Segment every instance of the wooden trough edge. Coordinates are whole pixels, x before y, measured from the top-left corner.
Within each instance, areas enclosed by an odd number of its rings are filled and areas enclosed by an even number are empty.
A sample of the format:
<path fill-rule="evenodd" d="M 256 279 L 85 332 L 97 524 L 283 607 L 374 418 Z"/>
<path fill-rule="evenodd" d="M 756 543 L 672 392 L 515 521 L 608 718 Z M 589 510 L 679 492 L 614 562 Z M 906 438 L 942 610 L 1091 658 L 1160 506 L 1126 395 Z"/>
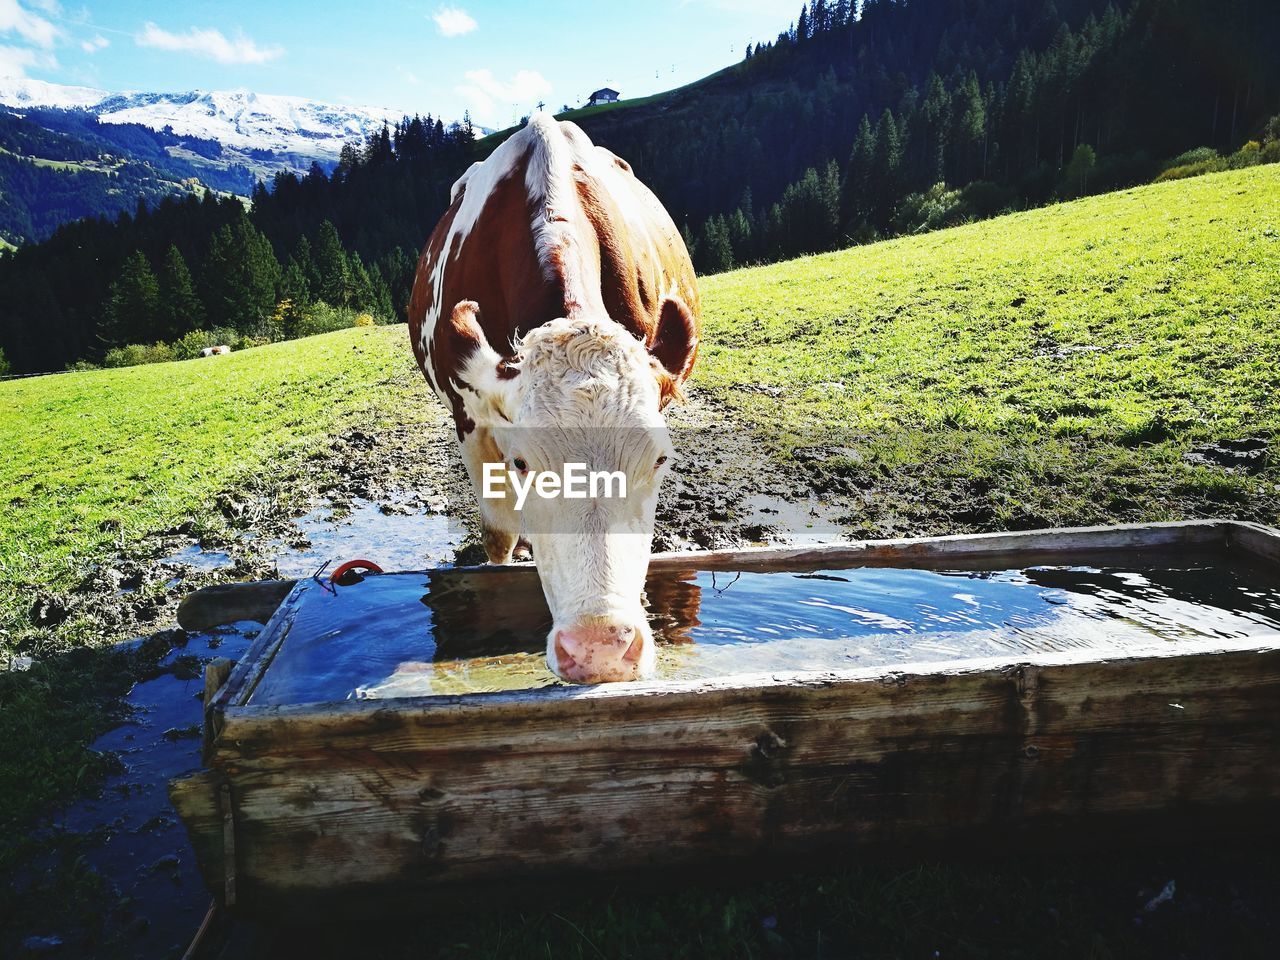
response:
<path fill-rule="evenodd" d="M 224 895 L 235 888 L 248 909 L 341 888 L 423 889 L 445 882 L 657 867 L 786 851 L 849 850 L 863 845 L 1017 835 L 1031 849 L 1071 829 L 1097 834 L 1141 814 L 1155 832 L 1194 818 L 1230 820 L 1235 810 L 1275 807 L 1280 791 L 1280 739 L 1274 733 L 1280 694 L 1280 646 L 1271 642 L 1251 648 L 1202 647 L 1181 655 L 1079 661 L 1054 655 L 932 672 L 919 666 L 857 677 L 710 685 L 695 696 L 657 693 L 495 704 L 411 704 L 310 713 L 277 708 L 229 713 L 211 769 L 171 785 L 171 798 L 188 828 L 210 887 Z"/>
<path fill-rule="evenodd" d="M 747 674 L 716 679 L 286 706 L 246 703 L 292 624 L 305 581 L 290 592 L 208 705 L 208 770 L 169 785 L 210 888 L 221 902 L 254 912 L 344 891 L 422 890 L 447 882 L 670 867 L 690 858 L 708 863 L 758 854 L 832 851 L 918 840 L 1021 836 L 1034 846 L 1074 830 L 1166 828 L 1209 817 L 1280 824 L 1280 637 L 1196 641 L 1111 652 L 1096 649 L 822 672 Z M 1049 553 L 1076 554 L 1156 549 L 1221 550 L 1280 564 L 1280 531 L 1236 520 L 1187 522 L 657 555 L 653 564 L 670 569 L 962 562 Z M 565 837 L 566 822 L 582 829 Z"/>
<path fill-rule="evenodd" d="M 705 551 L 675 551 L 652 554 L 649 570 L 722 569 L 744 564 L 766 568 L 843 562 L 886 564 L 901 560 L 945 562 L 949 560 L 995 558 L 1036 550 L 1102 552 L 1178 544 L 1191 547 L 1210 548 L 1236 542 L 1280 561 L 1280 543 L 1274 530 L 1261 525 L 1234 520 L 1197 520 L 910 538 L 842 541 L 804 546 L 761 546 Z M 209 586 L 183 597 L 178 613 L 179 626 L 196 631 L 241 620 L 265 622 L 300 580 L 269 580 Z M 535 571 L 534 564 L 498 566 L 486 564 L 451 568 L 468 574 L 509 574 L 514 570 Z"/>
<path fill-rule="evenodd" d="M 1280 532 L 1264 526 L 1240 521 L 1211 519 L 894 539 L 845 541 L 799 547 L 765 546 L 707 551 L 666 552 L 652 555 L 649 570 L 730 569 L 747 566 L 765 571 L 842 564 L 882 565 L 990 561 L 1037 553 L 1106 553 L 1178 546 L 1200 550 L 1237 544 L 1253 553 L 1280 561 Z M 245 617 L 262 621 L 266 625 L 221 686 L 213 702 L 204 704 L 206 717 L 217 727 L 227 707 L 245 704 L 285 638 L 296 611 L 297 592 L 309 581 L 274 580 L 209 587 L 185 597 L 179 609 L 179 622 L 195 630 Z M 510 575 L 516 571 L 534 572 L 534 565 L 486 565 L 452 568 L 468 575 Z"/>

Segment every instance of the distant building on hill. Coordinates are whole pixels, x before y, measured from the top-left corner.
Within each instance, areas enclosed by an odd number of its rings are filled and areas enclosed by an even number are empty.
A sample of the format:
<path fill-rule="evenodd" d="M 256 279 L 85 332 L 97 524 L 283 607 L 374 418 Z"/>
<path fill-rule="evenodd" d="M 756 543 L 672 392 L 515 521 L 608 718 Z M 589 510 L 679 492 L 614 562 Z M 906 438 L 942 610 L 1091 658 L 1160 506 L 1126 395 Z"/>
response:
<path fill-rule="evenodd" d="M 593 106 L 602 103 L 606 103 L 617 102 L 620 97 L 620 93 L 614 89 L 606 87 L 595 91 L 590 94 L 588 106 Z"/>

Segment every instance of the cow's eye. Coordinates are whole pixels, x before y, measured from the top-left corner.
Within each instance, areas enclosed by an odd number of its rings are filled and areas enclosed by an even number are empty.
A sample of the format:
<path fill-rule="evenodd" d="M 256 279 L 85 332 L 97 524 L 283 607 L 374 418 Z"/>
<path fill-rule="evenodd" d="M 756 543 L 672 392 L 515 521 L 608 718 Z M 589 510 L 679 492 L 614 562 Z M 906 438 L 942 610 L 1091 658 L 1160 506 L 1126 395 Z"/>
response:
<path fill-rule="evenodd" d="M 513 466 L 519 471 L 523 473 L 528 471 L 528 464 L 523 458 L 517 457 L 513 459 Z"/>
<path fill-rule="evenodd" d="M 655 465 L 655 470 L 660 469 L 663 465 L 667 463 L 668 459 L 667 455 L 662 455 L 657 458 Z"/>

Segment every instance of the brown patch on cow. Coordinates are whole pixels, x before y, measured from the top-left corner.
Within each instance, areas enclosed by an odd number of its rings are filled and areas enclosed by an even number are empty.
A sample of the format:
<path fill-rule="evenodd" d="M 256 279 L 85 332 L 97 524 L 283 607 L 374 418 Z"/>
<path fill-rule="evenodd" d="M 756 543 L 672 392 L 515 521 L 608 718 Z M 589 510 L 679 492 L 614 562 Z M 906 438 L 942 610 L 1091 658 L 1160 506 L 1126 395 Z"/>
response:
<path fill-rule="evenodd" d="M 577 202 L 567 209 L 550 210 L 531 198 L 525 182 L 529 160 L 527 153 L 495 184 L 469 233 L 446 251 L 445 244 L 466 190 L 460 191 L 429 240 L 420 258 L 409 313 L 410 334 L 418 361 L 430 383 L 452 408 L 460 439 L 475 429 L 459 391 L 458 373 L 479 341 L 470 336 L 441 335 L 441 329 L 455 326 L 442 315 L 429 345 L 419 343 L 427 312 L 438 302 L 442 314 L 451 315 L 456 305 L 473 301 L 475 326 L 483 340 L 500 356 L 509 358 L 517 338 L 556 318 L 575 315 L 587 306 L 570 300 L 565 280 L 568 270 L 584 270 L 583 281 L 593 283 L 598 275 L 600 300 L 610 318 L 644 342 L 658 359 L 655 369 L 663 405 L 681 395 L 681 384 L 693 367 L 701 310 L 693 268 L 681 236 L 654 196 L 633 176 L 624 160 L 612 159 L 629 176 L 625 183 L 635 194 L 626 201 L 642 213 L 643 225 L 627 224 L 616 200 L 575 159 L 572 171 Z M 568 242 L 545 253 L 546 267 L 538 260 L 533 225 L 540 218 L 570 223 Z M 684 307 L 681 326 L 664 335 L 664 312 L 672 294 Z M 560 129 L 575 151 L 594 150 L 582 132 L 566 123 Z M 680 330 L 689 330 L 695 346 L 680 363 Z M 447 257 L 439 291 L 434 289 L 432 277 L 441 257 Z M 513 378 L 519 371 L 504 361 L 496 373 L 501 378 Z"/>

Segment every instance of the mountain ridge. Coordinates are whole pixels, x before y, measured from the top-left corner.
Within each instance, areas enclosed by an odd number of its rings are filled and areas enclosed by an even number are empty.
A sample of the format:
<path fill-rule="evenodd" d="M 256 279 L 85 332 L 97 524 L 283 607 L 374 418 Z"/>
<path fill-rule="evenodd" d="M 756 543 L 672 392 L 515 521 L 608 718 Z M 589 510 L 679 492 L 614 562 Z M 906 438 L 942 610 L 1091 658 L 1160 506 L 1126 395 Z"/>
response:
<path fill-rule="evenodd" d="M 302 97 L 260 93 L 243 88 L 234 90 L 142 91 L 115 92 L 30 79 L 32 78 L 0 78 L 0 106 L 14 110 L 43 108 L 87 110 L 104 123 L 134 123 L 159 131 L 169 128 L 176 135 L 218 140 L 225 146 L 246 150 L 267 150 L 320 160 L 336 161 L 345 143 L 365 140 L 385 123 L 394 124 L 404 112 L 387 108 L 334 104 Z"/>

